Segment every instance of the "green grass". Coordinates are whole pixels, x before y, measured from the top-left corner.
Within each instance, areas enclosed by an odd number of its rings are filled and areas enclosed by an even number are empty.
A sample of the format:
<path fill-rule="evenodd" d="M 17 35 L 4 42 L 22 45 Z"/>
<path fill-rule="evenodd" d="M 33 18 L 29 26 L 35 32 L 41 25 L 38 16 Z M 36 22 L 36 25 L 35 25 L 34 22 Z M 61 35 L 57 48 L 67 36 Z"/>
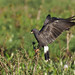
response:
<path fill-rule="evenodd" d="M 49 44 L 50 52 L 50 60 L 49 62 L 45 62 L 44 57 L 43 48 L 40 50 L 39 55 L 40 56 L 35 56 L 35 51 L 34 53 L 32 42 L 35 41 L 37 46 L 38 43 L 37 42 L 33 34 L 29 33 L 31 32 L 31 29 L 36 28 L 39 30 L 42 28 L 44 22 L 47 15 L 50 14 L 53 16 L 57 17 L 66 18 L 71 16 L 75 14 L 75 1 L 73 0 L 49 0 L 14 0 L 0 0 L 0 74 L 3 75 L 7 75 L 5 74 L 12 75 L 45 75 L 47 72 L 47 75 L 74 75 L 75 67 L 75 32 L 75 27 L 72 27 L 70 30 L 71 34 L 72 32 L 72 37 L 69 44 L 70 48 L 69 49 L 71 54 L 71 58 L 66 54 L 66 50 L 67 44 L 66 35 L 67 33 L 65 32 L 61 33 L 63 34 L 59 36 L 56 41 L 51 44 Z M 37 17 L 39 11 L 40 11 L 40 16 L 38 20 Z M 64 66 L 66 63 L 68 66 L 69 67 L 65 69 Z"/>

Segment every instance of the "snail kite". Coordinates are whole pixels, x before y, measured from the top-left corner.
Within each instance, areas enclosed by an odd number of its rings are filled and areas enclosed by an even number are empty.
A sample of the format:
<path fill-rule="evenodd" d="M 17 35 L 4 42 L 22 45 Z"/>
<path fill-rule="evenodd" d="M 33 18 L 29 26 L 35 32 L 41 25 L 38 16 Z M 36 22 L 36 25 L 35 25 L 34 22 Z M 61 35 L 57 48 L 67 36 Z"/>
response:
<path fill-rule="evenodd" d="M 42 47 L 44 47 L 44 50 L 45 60 L 49 60 L 49 51 L 48 44 L 50 44 L 56 40 L 56 39 L 63 31 L 68 30 L 73 26 L 75 25 L 74 19 L 75 21 L 75 16 L 73 16 L 69 18 L 63 19 L 64 18 L 51 17 L 49 14 L 46 18 L 46 19 L 42 28 L 40 31 L 36 29 L 32 29 L 31 32 L 33 32 L 34 35 L 38 43 L 38 49 Z"/>

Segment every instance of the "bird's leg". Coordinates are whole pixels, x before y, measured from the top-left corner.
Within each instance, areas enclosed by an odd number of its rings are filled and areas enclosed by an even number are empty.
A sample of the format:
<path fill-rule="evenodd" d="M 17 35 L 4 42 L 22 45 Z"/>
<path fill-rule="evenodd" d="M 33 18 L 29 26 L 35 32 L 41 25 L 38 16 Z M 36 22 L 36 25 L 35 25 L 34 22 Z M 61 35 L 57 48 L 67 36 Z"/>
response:
<path fill-rule="evenodd" d="M 38 55 L 39 49 L 34 49 L 35 51 L 35 55 L 34 59 L 35 59 L 34 63 L 35 63 L 33 70 L 33 75 L 35 75 L 35 73 L 37 69 L 38 62 L 39 58 L 39 53 Z"/>
<path fill-rule="evenodd" d="M 39 52 L 38 54 L 39 50 L 40 49 L 35 49 L 35 55 L 39 55 Z"/>
<path fill-rule="evenodd" d="M 37 43 L 33 42 L 32 42 L 34 51 L 35 51 L 35 57 L 39 56 L 39 49 L 37 47 L 37 50 L 35 44 Z"/>
<path fill-rule="evenodd" d="M 40 50 L 38 49 L 36 49 L 35 52 L 36 53 Z"/>

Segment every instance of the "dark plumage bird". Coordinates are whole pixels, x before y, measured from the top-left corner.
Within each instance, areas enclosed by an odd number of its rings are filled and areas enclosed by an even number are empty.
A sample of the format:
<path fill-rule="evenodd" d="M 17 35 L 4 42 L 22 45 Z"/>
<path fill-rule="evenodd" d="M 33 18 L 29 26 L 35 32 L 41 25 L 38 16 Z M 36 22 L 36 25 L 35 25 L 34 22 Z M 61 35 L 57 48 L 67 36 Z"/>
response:
<path fill-rule="evenodd" d="M 75 19 L 75 16 L 68 18 L 65 19 L 61 18 L 51 17 L 49 14 L 46 18 L 46 19 L 42 28 L 40 31 L 36 29 L 32 29 L 31 32 L 33 32 L 33 33 L 35 37 L 38 42 L 38 48 L 44 47 L 45 52 L 44 50 L 45 54 L 45 60 L 49 60 L 49 53 L 47 45 L 52 43 L 52 42 L 56 40 L 56 39 L 63 31 L 68 30 L 73 26 L 75 25 L 75 21 L 74 23 Z"/>

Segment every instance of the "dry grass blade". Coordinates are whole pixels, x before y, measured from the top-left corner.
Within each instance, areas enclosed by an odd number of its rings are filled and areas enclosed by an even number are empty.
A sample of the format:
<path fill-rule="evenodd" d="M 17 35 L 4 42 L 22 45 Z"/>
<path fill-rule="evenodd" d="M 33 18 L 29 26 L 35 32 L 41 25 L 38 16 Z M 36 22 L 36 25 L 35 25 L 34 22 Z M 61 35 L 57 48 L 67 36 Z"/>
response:
<path fill-rule="evenodd" d="M 38 53 L 36 54 L 35 55 L 35 65 L 33 69 L 33 75 L 35 75 L 36 71 L 39 58 L 39 53 Z"/>

